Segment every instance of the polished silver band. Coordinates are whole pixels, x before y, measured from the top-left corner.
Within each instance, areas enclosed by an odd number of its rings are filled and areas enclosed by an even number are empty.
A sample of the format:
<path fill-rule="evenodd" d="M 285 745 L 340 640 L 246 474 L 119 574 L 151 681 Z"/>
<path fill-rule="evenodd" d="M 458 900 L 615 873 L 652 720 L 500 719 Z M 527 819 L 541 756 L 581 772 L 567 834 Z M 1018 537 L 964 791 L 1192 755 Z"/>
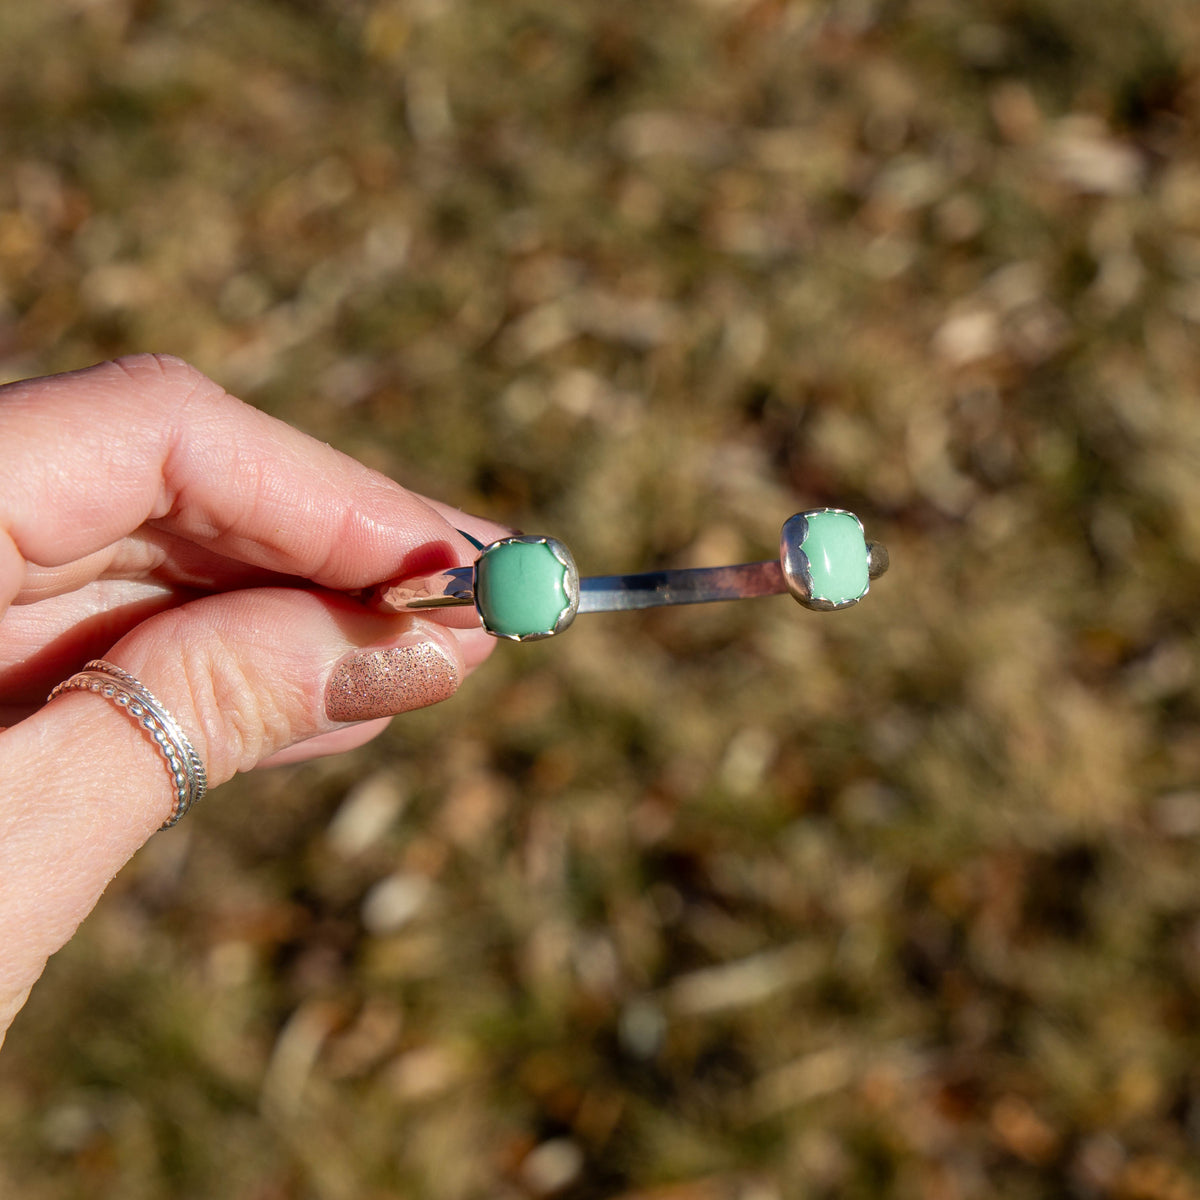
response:
<path fill-rule="evenodd" d="M 175 789 L 175 802 L 170 816 L 160 828 L 165 829 L 177 823 L 193 804 L 198 803 L 207 792 L 207 777 L 203 762 L 178 724 L 158 699 L 136 678 L 104 659 L 87 662 L 84 669 L 57 685 L 47 699 L 52 700 L 65 691 L 78 690 L 99 694 L 124 710 L 145 729 L 165 760 Z"/>
<path fill-rule="evenodd" d="M 671 605 L 681 605 L 796 593 L 780 561 L 764 561 L 718 567 L 676 569 L 632 574 L 580 578 L 579 613 L 624 611 Z M 880 543 L 868 542 L 870 579 L 876 579 L 886 571 L 888 563 L 887 549 Z"/>

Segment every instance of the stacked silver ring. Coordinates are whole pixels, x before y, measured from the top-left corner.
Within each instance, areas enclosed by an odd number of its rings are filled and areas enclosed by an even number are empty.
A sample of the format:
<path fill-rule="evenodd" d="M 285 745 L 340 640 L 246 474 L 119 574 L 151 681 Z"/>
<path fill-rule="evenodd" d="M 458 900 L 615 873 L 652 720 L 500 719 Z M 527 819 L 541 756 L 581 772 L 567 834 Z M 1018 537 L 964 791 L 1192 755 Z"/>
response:
<path fill-rule="evenodd" d="M 82 670 L 56 686 L 49 695 L 48 701 L 68 690 L 89 691 L 100 695 L 122 708 L 144 728 L 165 760 L 175 788 L 175 802 L 171 814 L 160 828 L 165 829 L 177 823 L 193 804 L 198 803 L 207 792 L 207 777 L 203 762 L 178 724 L 158 699 L 136 678 L 106 660 L 92 660 Z"/>

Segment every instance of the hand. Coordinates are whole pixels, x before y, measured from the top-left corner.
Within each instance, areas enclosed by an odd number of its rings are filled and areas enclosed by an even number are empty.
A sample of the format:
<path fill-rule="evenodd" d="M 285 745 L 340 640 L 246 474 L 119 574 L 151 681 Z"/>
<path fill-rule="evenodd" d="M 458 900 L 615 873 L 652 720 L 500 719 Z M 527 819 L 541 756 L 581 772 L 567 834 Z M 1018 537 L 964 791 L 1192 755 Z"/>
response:
<path fill-rule="evenodd" d="M 351 459 L 242 403 L 180 360 L 142 355 L 82 371 L 0 387 L 0 719 L 0 822 L 0 1041 L 50 955 L 69 938 L 117 870 L 169 815 L 175 795 L 162 756 L 126 712 L 97 696 L 72 691 L 45 705 L 50 688 L 94 657 L 104 657 L 135 676 L 166 705 L 206 764 L 210 789 L 241 770 L 348 749 L 380 733 L 390 715 L 447 698 L 492 645 L 463 611 L 436 619 L 372 614 L 354 596 L 369 585 L 470 563 L 476 552 L 458 528 L 486 542 L 507 531 L 420 498 Z"/>

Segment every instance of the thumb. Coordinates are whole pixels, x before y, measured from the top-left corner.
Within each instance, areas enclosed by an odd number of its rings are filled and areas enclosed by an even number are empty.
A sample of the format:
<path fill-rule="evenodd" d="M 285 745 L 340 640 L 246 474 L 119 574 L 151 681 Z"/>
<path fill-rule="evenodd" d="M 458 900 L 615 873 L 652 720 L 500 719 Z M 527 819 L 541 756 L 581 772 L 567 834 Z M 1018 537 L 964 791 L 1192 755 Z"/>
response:
<path fill-rule="evenodd" d="M 206 597 L 149 618 L 115 645 L 106 657 L 142 682 L 172 715 L 204 762 L 211 787 L 307 741 L 324 750 L 343 748 L 378 732 L 384 717 L 447 699 L 487 649 L 478 630 L 452 630 L 425 619 L 378 615 L 337 594 L 285 589 L 251 589 Z M 161 751 L 129 713 L 98 694 L 72 690 L 0 735 L 0 1037 L 49 957 L 70 937 L 115 873 L 172 812 L 176 791 Z"/>
<path fill-rule="evenodd" d="M 345 726 L 398 714 L 445 700 L 490 647 L 479 629 L 454 630 L 425 618 L 376 614 L 341 595 L 284 588 L 264 588 L 225 593 L 201 599 L 150 618 L 115 645 L 107 657 L 142 681 L 170 709 L 205 762 L 211 787 L 317 737 L 323 749 L 341 748 L 365 740 L 360 732 Z"/>

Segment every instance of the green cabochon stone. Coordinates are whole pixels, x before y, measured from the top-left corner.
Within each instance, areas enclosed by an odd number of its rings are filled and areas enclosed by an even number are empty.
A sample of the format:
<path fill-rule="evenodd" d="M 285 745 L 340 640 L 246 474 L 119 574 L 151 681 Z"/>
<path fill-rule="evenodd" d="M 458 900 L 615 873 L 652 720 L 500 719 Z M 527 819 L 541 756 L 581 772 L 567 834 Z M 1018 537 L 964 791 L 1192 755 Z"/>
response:
<path fill-rule="evenodd" d="M 869 583 L 869 554 L 862 529 L 856 517 L 850 513 L 826 512 L 807 515 L 808 529 L 802 548 L 808 560 L 812 584 L 812 598 L 838 604 L 859 599 L 866 593 Z"/>
<path fill-rule="evenodd" d="M 487 549 L 477 562 L 475 592 L 476 605 L 487 629 L 500 636 L 521 637 L 537 633 L 550 634 L 570 603 L 566 588 L 567 570 L 546 544 L 513 542 Z"/>

